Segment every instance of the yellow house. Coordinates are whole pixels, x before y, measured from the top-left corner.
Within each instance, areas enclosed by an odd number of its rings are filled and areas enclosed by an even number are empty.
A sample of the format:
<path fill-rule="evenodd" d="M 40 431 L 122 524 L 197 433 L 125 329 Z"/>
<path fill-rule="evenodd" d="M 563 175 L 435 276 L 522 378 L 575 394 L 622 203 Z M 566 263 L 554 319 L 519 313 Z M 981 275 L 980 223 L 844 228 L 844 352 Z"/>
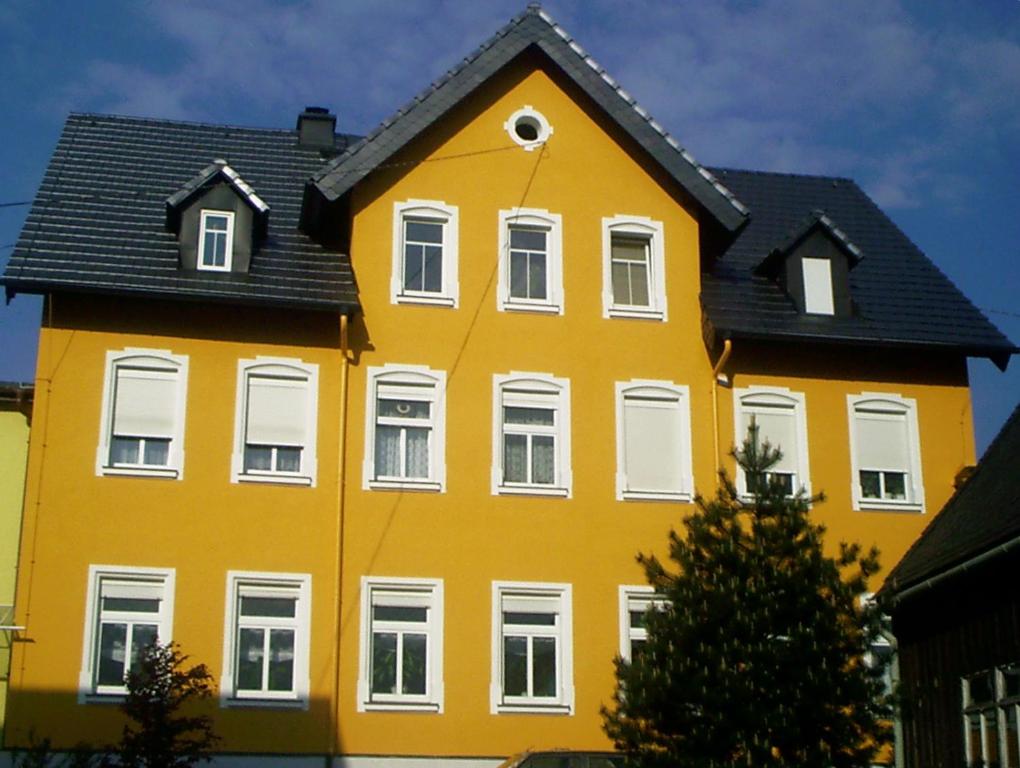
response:
<path fill-rule="evenodd" d="M 895 562 L 951 494 L 957 471 L 975 462 L 965 358 L 986 355 L 1003 365 L 1015 350 L 850 180 L 704 169 L 542 10 L 531 7 L 367 137 L 336 134 L 333 115 L 310 107 L 290 132 L 72 114 L 4 279 L 8 291 L 46 294 L 37 379 L 36 428 L 50 437 L 32 442 L 16 612 L 27 642 L 16 645 L 6 745 L 23 745 L 31 727 L 62 745 L 116 738 L 124 677 L 135 649 L 154 636 L 175 640 L 217 677 L 219 697 L 211 707 L 224 751 L 250 765 L 489 766 L 526 747 L 609 748 L 598 715 L 614 686 L 612 659 L 642 640 L 631 620 L 651 599 L 633 555 L 664 550 L 668 531 L 690 512 L 695 492 L 708 493 L 752 416 L 787 455 L 775 471 L 791 488 L 828 494 L 815 511 L 831 537 L 879 545 L 886 563 Z"/>

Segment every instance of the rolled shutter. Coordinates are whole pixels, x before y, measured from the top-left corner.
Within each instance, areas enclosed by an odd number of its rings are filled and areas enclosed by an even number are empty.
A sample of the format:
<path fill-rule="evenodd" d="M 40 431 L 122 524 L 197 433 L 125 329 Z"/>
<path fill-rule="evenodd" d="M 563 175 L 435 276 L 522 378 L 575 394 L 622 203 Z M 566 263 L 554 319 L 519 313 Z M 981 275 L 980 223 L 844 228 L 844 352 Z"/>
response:
<path fill-rule="evenodd" d="M 176 409 L 177 371 L 171 370 L 116 367 L 115 399 L 113 421 L 113 434 L 121 436 L 172 438 L 175 431 Z"/>
<path fill-rule="evenodd" d="M 857 435 L 856 446 L 859 467 L 863 469 L 892 470 L 907 472 L 910 466 L 906 418 L 904 414 L 857 411 L 856 416 Z"/>
<path fill-rule="evenodd" d="M 304 378 L 253 375 L 248 378 L 247 427 L 246 442 L 252 444 L 282 446 L 305 446 L 307 437 L 308 383 Z"/>
<path fill-rule="evenodd" d="M 751 421 L 752 413 L 759 428 L 759 443 L 763 445 L 766 441 L 773 447 L 781 450 L 783 457 L 776 465 L 772 467 L 772 471 L 785 472 L 796 474 L 798 470 L 798 446 L 795 413 L 793 408 L 781 406 L 762 406 L 756 403 L 753 408 L 743 412 L 743 430 L 742 434 L 746 435 Z"/>
<path fill-rule="evenodd" d="M 626 481 L 627 491 L 661 491 L 678 493 L 683 491 L 682 482 L 681 414 L 676 400 L 662 400 L 630 398 L 624 397 L 624 440 Z"/>

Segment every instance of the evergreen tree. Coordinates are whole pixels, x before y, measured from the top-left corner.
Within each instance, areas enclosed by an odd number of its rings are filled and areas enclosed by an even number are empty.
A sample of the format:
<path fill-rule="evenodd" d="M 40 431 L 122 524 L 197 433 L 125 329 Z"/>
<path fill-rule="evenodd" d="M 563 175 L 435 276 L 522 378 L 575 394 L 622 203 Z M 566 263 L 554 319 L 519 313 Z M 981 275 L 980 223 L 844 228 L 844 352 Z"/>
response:
<path fill-rule="evenodd" d="M 138 661 L 133 664 L 127 678 L 128 694 L 121 707 L 131 722 L 124 727 L 120 745 L 112 749 L 117 755 L 116 761 L 107 760 L 106 764 L 126 768 L 187 768 L 201 761 L 207 761 L 218 737 L 213 732 L 211 718 L 203 714 L 185 714 L 181 711 L 211 697 L 213 678 L 203 663 L 184 670 L 188 657 L 182 654 L 176 644 L 161 645 L 155 641 L 142 649 Z"/>
<path fill-rule="evenodd" d="M 782 455 L 767 443 L 760 445 L 755 424 L 741 449 L 732 452 L 754 493 L 743 501 L 723 471 L 715 499 L 696 498 L 696 511 L 684 520 L 684 533 L 670 532 L 670 569 L 652 555 L 638 555 L 650 584 L 666 599 L 665 607 L 646 614 L 648 641 L 630 663 L 616 659 L 617 685 L 612 708 L 602 707 L 605 730 L 620 749 L 636 757 L 642 766 L 722 768 L 731 766 L 821 768 L 867 767 L 880 746 L 889 741 L 891 710 L 883 693 L 882 669 L 863 662 L 880 629 L 880 611 L 873 605 L 859 603 L 869 578 L 878 570 L 878 550 L 862 553 L 860 545 L 841 543 L 836 558 L 823 552 L 824 527 L 810 521 L 809 504 L 821 502 L 823 497 L 787 496 L 782 482 L 768 473 Z"/>

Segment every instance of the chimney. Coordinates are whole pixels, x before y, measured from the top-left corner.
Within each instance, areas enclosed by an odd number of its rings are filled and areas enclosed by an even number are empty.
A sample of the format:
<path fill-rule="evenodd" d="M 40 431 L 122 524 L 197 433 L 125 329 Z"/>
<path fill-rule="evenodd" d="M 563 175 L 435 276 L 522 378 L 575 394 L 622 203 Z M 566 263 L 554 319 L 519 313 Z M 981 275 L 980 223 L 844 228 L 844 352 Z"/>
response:
<path fill-rule="evenodd" d="M 327 107 L 307 106 L 303 112 L 298 116 L 296 127 L 298 132 L 299 145 L 313 148 L 332 149 L 334 145 L 334 137 L 336 121 L 336 116 L 331 114 Z"/>

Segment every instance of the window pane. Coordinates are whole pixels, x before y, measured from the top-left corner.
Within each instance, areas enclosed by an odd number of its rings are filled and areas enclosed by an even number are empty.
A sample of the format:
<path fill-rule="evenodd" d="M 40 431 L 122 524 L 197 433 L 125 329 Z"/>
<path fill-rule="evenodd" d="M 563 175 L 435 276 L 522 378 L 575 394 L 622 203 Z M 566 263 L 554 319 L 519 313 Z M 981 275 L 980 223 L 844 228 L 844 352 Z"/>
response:
<path fill-rule="evenodd" d="M 792 496 L 794 493 L 794 477 L 792 473 L 775 472 L 771 472 L 766 474 L 770 481 L 779 485 L 785 495 Z"/>
<path fill-rule="evenodd" d="M 424 607 L 398 606 L 392 606 L 378 605 L 373 607 L 372 612 L 373 619 L 380 621 L 396 621 L 416 623 L 423 623 L 427 621 L 428 615 L 428 609 Z"/>
<path fill-rule="evenodd" d="M 543 612 L 534 612 L 504 611 L 503 616 L 503 620 L 505 624 L 514 625 L 535 625 L 554 626 L 556 622 L 556 614 Z"/>
<path fill-rule="evenodd" d="M 112 464 L 139 464 L 140 439 L 136 438 L 114 437 L 111 442 L 111 451 L 110 460 Z"/>
<path fill-rule="evenodd" d="M 106 597 L 102 597 L 102 611 L 119 611 L 143 613 L 158 613 L 160 601 L 158 599 L 136 598 Z"/>
<path fill-rule="evenodd" d="M 628 303 L 635 306 L 649 306 L 648 268 L 646 264 L 632 263 L 628 265 L 629 272 L 630 292 L 630 300 Z"/>
<path fill-rule="evenodd" d="M 105 623 L 101 624 L 100 635 L 98 668 L 96 680 L 98 685 L 123 685 L 125 672 L 127 625 L 122 623 Z"/>
<path fill-rule="evenodd" d="M 402 693 L 422 695 L 426 694 L 426 656 L 427 642 L 425 634 L 404 634 L 403 639 L 402 680 Z"/>
<path fill-rule="evenodd" d="M 1015 667 L 1006 668 L 1002 671 L 1004 683 L 1005 697 L 1010 698 L 1020 696 L 1020 667 Z"/>
<path fill-rule="evenodd" d="M 405 428 L 407 453 L 406 462 L 406 477 L 424 479 L 430 477 L 429 466 L 429 437 L 430 429 L 424 428 Z"/>
<path fill-rule="evenodd" d="M 547 282 L 546 255 L 541 254 L 531 253 L 528 262 L 528 292 L 530 298 L 543 300 L 547 298 L 547 292 L 546 288 Z"/>
<path fill-rule="evenodd" d="M 296 600 L 292 598 L 278 597 L 259 597 L 241 596 L 240 601 L 240 615 L 245 616 L 280 617 L 293 618 L 296 614 Z"/>
<path fill-rule="evenodd" d="M 262 690 L 262 677 L 265 629 L 240 628 L 238 637 L 237 678 L 237 690 Z"/>
<path fill-rule="evenodd" d="M 442 248 L 439 246 L 427 246 L 425 249 L 423 291 L 438 293 L 442 291 Z"/>
<path fill-rule="evenodd" d="M 152 466 L 166 466 L 169 462 L 169 453 L 170 439 L 146 438 L 144 446 L 144 464 Z"/>
<path fill-rule="evenodd" d="M 147 646 L 157 641 L 158 629 L 156 625 L 146 624 L 137 624 L 132 627 L 131 658 L 129 668 L 134 668 L 140 656 L 143 649 Z"/>
<path fill-rule="evenodd" d="M 884 472 L 885 490 L 885 498 L 901 500 L 906 498 L 906 477 L 905 473 L 889 472 Z"/>
<path fill-rule="evenodd" d="M 403 284 L 405 289 L 419 291 L 423 290 L 424 282 L 425 252 L 424 246 L 412 244 L 405 245 L 404 274 Z"/>
<path fill-rule="evenodd" d="M 504 423 L 509 424 L 554 426 L 555 413 L 554 409 L 536 408 L 510 407 L 504 407 Z"/>
<path fill-rule="evenodd" d="M 545 230 L 520 227 L 510 227 L 510 248 L 534 251 L 546 251 L 546 244 L 547 234 Z"/>
<path fill-rule="evenodd" d="M 301 467 L 301 448 L 295 447 L 277 447 L 276 452 L 277 458 L 276 471 L 285 472 L 299 472 Z"/>
<path fill-rule="evenodd" d="M 400 435 L 401 431 L 400 427 L 378 425 L 376 429 L 375 462 L 375 472 L 377 477 L 401 477 L 400 442 Z"/>
<path fill-rule="evenodd" d="M 270 636 L 269 683 L 268 687 L 269 691 L 288 691 L 293 690 L 294 666 L 294 648 L 295 634 L 293 630 L 271 629 Z"/>
<path fill-rule="evenodd" d="M 442 244 L 443 228 L 444 224 L 437 222 L 407 220 L 405 223 L 405 237 L 408 242 Z"/>
<path fill-rule="evenodd" d="M 880 477 L 878 472 L 870 471 L 861 471 L 860 474 L 861 493 L 864 498 L 881 498 Z"/>
<path fill-rule="evenodd" d="M 431 403 L 413 400 L 380 398 L 377 403 L 377 415 L 381 418 L 430 419 Z"/>
<path fill-rule="evenodd" d="M 985 730 L 986 764 L 990 766 L 997 766 L 999 755 L 998 730 L 997 710 L 991 709 L 983 712 L 983 717 Z"/>
<path fill-rule="evenodd" d="M 1006 708 L 1006 748 L 1005 752 L 1007 757 L 1006 765 L 1012 768 L 1020 766 L 1020 732 L 1018 732 L 1018 720 L 1017 705 L 1008 705 Z"/>
<path fill-rule="evenodd" d="M 994 673 L 990 671 L 974 675 L 968 678 L 969 698 L 969 703 L 974 704 L 991 703 L 994 699 Z"/>
<path fill-rule="evenodd" d="M 244 467 L 245 471 L 270 471 L 272 467 L 272 448 L 267 446 L 246 445 L 244 452 Z"/>
<path fill-rule="evenodd" d="M 389 694 L 396 693 L 397 637 L 396 633 L 381 633 L 377 632 L 373 634 L 372 657 L 372 692 Z"/>
<path fill-rule="evenodd" d="M 528 257 L 527 253 L 520 251 L 511 251 L 510 256 L 510 296 L 513 298 L 529 298 L 528 285 Z"/>
<path fill-rule="evenodd" d="M 629 611 L 629 624 L 631 628 L 641 628 L 645 627 L 645 610 L 641 609 L 633 609 Z"/>
<path fill-rule="evenodd" d="M 504 637 L 504 668 L 503 691 L 505 696 L 527 696 L 527 639 L 522 637 Z"/>
<path fill-rule="evenodd" d="M 550 435 L 534 435 L 532 439 L 532 482 L 538 484 L 553 484 L 555 480 L 555 450 L 554 437 Z"/>
<path fill-rule="evenodd" d="M 504 437 L 504 481 L 509 482 L 527 482 L 527 436 L 507 434 Z"/>
<path fill-rule="evenodd" d="M 979 713 L 972 713 L 967 716 L 967 723 L 969 747 L 969 756 L 968 765 L 981 765 L 982 753 L 981 717 Z"/>
<path fill-rule="evenodd" d="M 533 696 L 555 697 L 557 693 L 556 688 L 556 638 L 533 638 L 533 666 L 534 670 L 533 691 Z"/>

